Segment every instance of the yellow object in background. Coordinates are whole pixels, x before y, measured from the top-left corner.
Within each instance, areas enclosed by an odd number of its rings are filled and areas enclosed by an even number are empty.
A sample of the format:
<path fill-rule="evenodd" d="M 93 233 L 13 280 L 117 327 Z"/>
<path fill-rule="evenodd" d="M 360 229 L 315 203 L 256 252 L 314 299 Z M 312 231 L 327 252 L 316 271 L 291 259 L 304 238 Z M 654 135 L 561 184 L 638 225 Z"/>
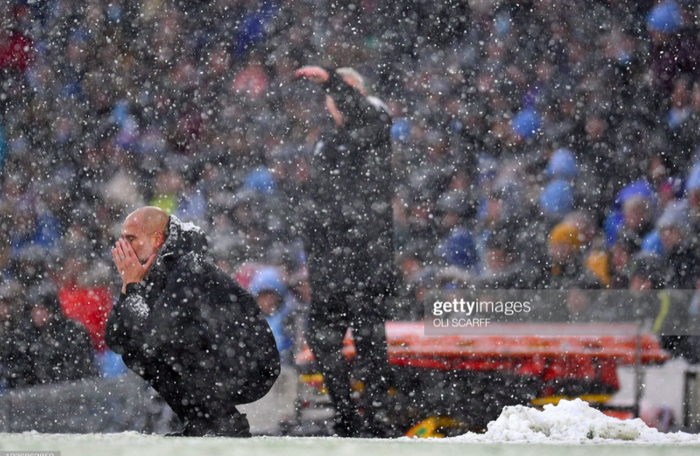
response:
<path fill-rule="evenodd" d="M 150 203 L 151 206 L 155 206 L 160 208 L 167 213 L 170 214 L 174 213 L 178 209 L 178 205 L 176 196 L 171 194 L 162 194 L 154 196 Z"/>
<path fill-rule="evenodd" d="M 575 397 L 566 396 L 558 395 L 548 396 L 540 398 L 536 398 L 531 400 L 531 404 L 537 406 L 542 406 L 548 404 L 552 404 L 556 405 L 562 400 L 572 400 L 578 398 L 586 402 L 591 403 L 603 403 L 609 401 L 613 395 L 607 394 L 585 394 Z"/>
<path fill-rule="evenodd" d="M 586 266 L 601 282 L 607 288 L 610 284 L 609 261 L 608 254 L 602 251 L 595 251 L 590 253 L 586 259 Z"/>
<path fill-rule="evenodd" d="M 406 433 L 406 436 L 418 438 L 440 438 L 444 437 L 444 434 L 437 432 L 439 428 L 453 427 L 460 427 L 460 422 L 448 416 L 432 416 L 425 419 L 414 426 Z"/>

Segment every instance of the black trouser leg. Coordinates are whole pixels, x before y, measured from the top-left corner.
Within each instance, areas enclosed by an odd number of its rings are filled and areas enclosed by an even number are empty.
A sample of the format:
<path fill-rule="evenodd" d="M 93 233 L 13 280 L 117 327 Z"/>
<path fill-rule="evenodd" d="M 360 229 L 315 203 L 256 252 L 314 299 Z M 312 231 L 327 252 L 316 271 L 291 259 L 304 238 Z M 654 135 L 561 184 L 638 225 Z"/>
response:
<path fill-rule="evenodd" d="M 263 376 L 250 373 L 241 378 L 230 377 L 222 379 L 224 384 L 218 384 L 212 379 L 207 379 L 200 373 L 187 373 L 175 381 L 161 382 L 157 385 L 160 393 L 183 423 L 184 427 L 182 432 L 174 435 L 195 436 L 206 436 L 250 437 L 250 428 L 246 416 L 237 409 L 237 405 L 253 402 L 261 398 L 269 389 L 273 379 L 265 380 Z M 242 389 L 240 385 L 247 385 Z"/>
<path fill-rule="evenodd" d="M 326 301 L 313 299 L 311 305 L 308 328 L 309 332 L 307 339 L 314 356 L 324 378 L 324 382 L 337 413 L 335 430 L 338 435 L 345 436 L 355 435 L 359 430 L 359 417 L 352 401 L 350 387 L 350 367 L 341 351 L 345 334 L 349 325 L 349 309 L 344 295 L 333 295 Z"/>
<path fill-rule="evenodd" d="M 357 351 L 355 373 L 364 385 L 363 403 L 364 411 L 364 420 L 369 431 L 378 436 L 384 435 L 388 426 L 386 414 L 390 376 L 385 327 L 385 317 L 382 310 L 384 302 L 373 302 L 384 298 L 369 296 L 357 296 L 358 301 L 351 307 L 355 310 L 352 323 L 354 343 Z"/>

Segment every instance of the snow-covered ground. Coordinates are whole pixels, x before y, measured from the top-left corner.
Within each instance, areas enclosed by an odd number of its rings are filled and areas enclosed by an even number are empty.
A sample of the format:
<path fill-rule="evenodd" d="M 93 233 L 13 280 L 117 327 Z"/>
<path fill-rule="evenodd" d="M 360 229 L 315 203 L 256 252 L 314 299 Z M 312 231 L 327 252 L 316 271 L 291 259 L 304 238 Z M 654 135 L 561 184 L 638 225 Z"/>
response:
<path fill-rule="evenodd" d="M 555 455 L 578 456 L 612 456 L 635 455 L 643 456 L 684 455 L 698 455 L 698 447 L 686 445 L 606 445 L 601 443 L 590 445 L 563 444 L 555 447 L 546 444 L 472 443 L 453 439 L 409 440 L 380 440 L 325 438 L 261 437 L 243 440 L 220 438 L 169 438 L 158 436 L 145 436 L 133 433 L 104 435 L 33 435 L 29 434 L 11 435 L 0 435 L 0 451 L 61 451 L 62 456 L 110 456 L 115 455 L 166 456 L 191 455 L 217 456 L 221 455 L 250 456 L 294 455 L 313 456 L 345 455 L 352 456 L 370 455 L 433 456 L 457 455 L 480 456 L 532 456 Z"/>
<path fill-rule="evenodd" d="M 648 427 L 639 419 L 623 421 L 608 417 L 579 400 L 561 402 L 556 406 L 548 405 L 543 411 L 523 406 L 507 407 L 498 419 L 489 424 L 486 434 L 470 434 L 448 439 L 415 439 L 379 440 L 324 438 L 257 437 L 250 439 L 208 438 L 171 438 L 130 433 L 102 435 L 52 435 L 31 433 L 19 434 L 0 434 L 0 451 L 60 451 L 67 456 L 104 456 L 130 454 L 150 456 L 196 454 L 214 456 L 227 454 L 264 456 L 301 454 L 307 456 L 336 454 L 357 456 L 365 454 L 374 456 L 399 454 L 406 456 L 433 454 L 438 455 L 467 454 L 471 456 L 484 455 L 513 456 L 540 456 L 544 453 L 593 456 L 648 455 L 697 455 L 700 450 L 700 436 L 680 433 L 664 434 Z"/>

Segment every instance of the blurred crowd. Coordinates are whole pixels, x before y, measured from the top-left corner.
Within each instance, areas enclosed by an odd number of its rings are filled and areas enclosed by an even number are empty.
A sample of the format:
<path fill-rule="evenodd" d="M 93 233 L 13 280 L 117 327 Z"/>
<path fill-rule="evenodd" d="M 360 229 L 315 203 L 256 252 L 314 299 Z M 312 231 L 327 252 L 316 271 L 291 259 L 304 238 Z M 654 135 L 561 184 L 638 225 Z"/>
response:
<path fill-rule="evenodd" d="M 700 77 L 700 6 L 690 0 L 599 0 L 585 3 L 545 0 L 402 1 L 368 0 L 353 2 L 234 0 L 183 1 L 71 0 L 0 0 L 0 240 L 0 278 L 0 338 L 3 350 L 29 357 L 48 326 L 83 340 L 83 329 L 67 321 L 66 316 L 82 322 L 98 355 L 96 363 L 87 355 L 85 372 L 111 371 L 101 332 L 120 283 L 108 255 L 125 215 L 140 205 L 153 204 L 206 230 L 214 260 L 250 290 L 269 316 L 280 348 L 289 352 L 299 341 L 309 294 L 303 246 L 296 231 L 296 209 L 306 197 L 313 145 L 329 121 L 319 89 L 293 78 L 293 70 L 306 64 L 355 68 L 370 81 L 370 92 L 384 100 L 393 113 L 395 252 L 405 284 L 392 310 L 393 319 L 419 319 L 427 291 L 447 287 L 594 289 L 694 289 L 700 286 Z M 30 378 L 3 364 L 1 387 L 57 380 L 48 373 Z M 24 345 L 11 342 L 17 334 L 29 334 L 28 325 L 38 334 Z M 700 311 L 696 303 L 687 303 L 689 313 Z"/>

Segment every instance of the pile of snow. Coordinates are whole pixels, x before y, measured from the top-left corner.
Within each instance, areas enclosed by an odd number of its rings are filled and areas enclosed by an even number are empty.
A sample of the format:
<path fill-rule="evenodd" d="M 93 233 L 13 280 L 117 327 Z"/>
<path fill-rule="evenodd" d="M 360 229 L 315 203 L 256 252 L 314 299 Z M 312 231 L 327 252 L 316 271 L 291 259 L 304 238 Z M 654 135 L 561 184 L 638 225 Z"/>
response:
<path fill-rule="evenodd" d="M 449 440 L 482 443 L 517 442 L 542 443 L 579 443 L 586 442 L 599 443 L 626 442 L 653 444 L 700 444 L 700 435 L 679 432 L 675 433 L 663 433 L 646 425 L 641 419 L 622 420 L 608 416 L 578 398 L 572 401 L 562 400 L 556 405 L 548 404 L 541 410 L 519 405 L 505 407 L 498 419 L 489 423 L 487 432 L 483 434 L 468 433 Z"/>

